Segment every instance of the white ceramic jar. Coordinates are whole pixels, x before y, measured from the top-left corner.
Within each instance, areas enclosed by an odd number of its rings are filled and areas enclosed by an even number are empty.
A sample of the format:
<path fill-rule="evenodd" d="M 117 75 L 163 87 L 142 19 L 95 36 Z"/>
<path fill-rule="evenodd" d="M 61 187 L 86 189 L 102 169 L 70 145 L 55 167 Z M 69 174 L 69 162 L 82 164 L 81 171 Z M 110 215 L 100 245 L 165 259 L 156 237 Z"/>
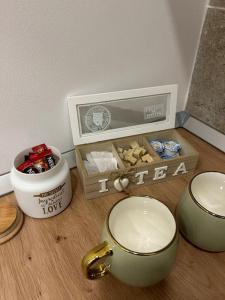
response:
<path fill-rule="evenodd" d="M 56 165 L 51 169 L 42 173 L 34 174 L 28 174 L 18 171 L 17 168 L 24 160 L 24 155 L 32 151 L 31 149 L 27 149 L 21 152 L 16 156 L 11 173 L 11 180 L 17 200 L 19 206 L 25 214 L 31 217 L 38 218 L 46 218 L 54 216 L 63 211 L 69 204 L 72 198 L 72 194 L 70 172 L 67 162 L 61 155 L 58 149 L 52 146 L 48 146 L 58 158 Z"/>

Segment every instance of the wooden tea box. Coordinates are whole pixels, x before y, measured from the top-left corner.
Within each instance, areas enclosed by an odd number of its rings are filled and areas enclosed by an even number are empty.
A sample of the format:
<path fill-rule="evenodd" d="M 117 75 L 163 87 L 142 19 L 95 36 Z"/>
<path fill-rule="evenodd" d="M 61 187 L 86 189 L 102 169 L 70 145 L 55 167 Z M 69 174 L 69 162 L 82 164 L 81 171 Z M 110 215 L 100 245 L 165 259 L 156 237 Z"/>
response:
<path fill-rule="evenodd" d="M 76 162 L 83 185 L 85 195 L 87 199 L 91 199 L 118 192 L 131 190 L 141 185 L 147 185 L 169 180 L 178 176 L 185 176 L 195 169 L 199 156 L 197 152 L 174 128 L 175 121 L 177 86 L 175 85 L 107 93 L 103 94 L 79 96 L 72 96 L 68 98 L 69 111 L 75 149 Z M 106 151 L 111 153 L 116 160 L 118 169 L 105 172 L 97 172 L 91 173 L 86 169 L 84 161 L 87 160 L 87 155 L 93 152 L 97 152 Z M 150 142 L 155 140 L 166 141 L 174 141 L 182 146 L 178 156 L 168 159 L 162 159 L 151 146 Z M 127 162 L 127 157 L 129 150 L 134 156 L 132 163 Z M 132 152 L 132 147 L 135 149 L 136 153 Z"/>
<path fill-rule="evenodd" d="M 121 178 L 123 185 L 123 179 L 128 179 L 129 183 L 124 189 L 132 189 L 141 185 L 147 185 L 171 179 L 177 176 L 184 176 L 191 172 L 195 169 L 198 159 L 198 154 L 194 148 L 174 129 L 168 130 L 134 136 L 127 138 L 116 139 L 106 142 L 100 142 L 76 147 L 75 151 L 77 166 L 81 177 L 86 198 L 89 199 L 100 197 L 106 194 L 119 192 L 118 191 L 113 184 L 117 178 Z M 113 153 L 118 162 L 118 170 L 90 175 L 89 176 L 83 162 L 86 158 L 86 153 L 90 153 L 92 151 L 107 151 L 107 150 Z M 126 167 L 123 160 L 120 157 L 117 151 L 118 147 L 128 146 L 131 141 L 137 141 L 139 145 L 144 146 L 153 159 L 153 162 L 144 164 L 138 167 L 134 166 Z M 166 140 L 174 140 L 181 144 L 182 149 L 180 155 L 178 157 L 165 160 L 160 158 L 150 145 L 148 140 L 157 140 L 155 139 Z"/>

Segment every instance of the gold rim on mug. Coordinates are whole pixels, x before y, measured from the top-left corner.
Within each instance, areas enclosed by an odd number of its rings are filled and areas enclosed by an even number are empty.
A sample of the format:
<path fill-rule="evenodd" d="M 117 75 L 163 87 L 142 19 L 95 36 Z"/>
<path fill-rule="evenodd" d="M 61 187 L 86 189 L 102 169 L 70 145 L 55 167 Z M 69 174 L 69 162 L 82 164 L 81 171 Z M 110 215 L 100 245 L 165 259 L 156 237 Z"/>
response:
<path fill-rule="evenodd" d="M 219 171 L 202 171 L 204 172 L 200 172 L 194 175 L 190 181 L 188 185 L 188 189 L 191 197 L 195 204 L 199 206 L 199 208 L 200 208 L 207 213 L 218 218 L 225 219 L 225 216 L 224 216 L 214 213 L 211 211 L 207 209 L 198 202 L 195 198 L 192 192 L 191 186 L 194 179 L 198 176 L 202 174 L 209 173 L 217 173 L 225 175 L 225 172 Z"/>
<path fill-rule="evenodd" d="M 148 195 L 140 195 L 142 196 L 134 195 L 130 195 L 130 196 L 122 198 L 112 206 L 107 216 L 106 223 L 107 226 L 106 227 L 109 234 L 113 240 L 118 246 L 118 247 L 127 252 L 135 255 L 142 256 L 148 256 L 157 254 L 165 250 L 170 247 L 170 246 L 174 241 L 177 235 L 178 230 L 177 227 L 176 220 L 169 207 L 159 200 L 152 197 Z M 173 218 L 175 223 L 175 227 L 176 229 L 173 237 L 169 243 L 166 246 L 159 250 L 154 252 L 143 253 L 134 251 L 127 248 L 118 242 L 114 237 L 109 227 L 109 220 L 111 213 L 115 206 L 119 204 L 122 201 L 131 197 L 142 197 L 151 198 L 159 202 L 165 206 L 167 207 Z"/>

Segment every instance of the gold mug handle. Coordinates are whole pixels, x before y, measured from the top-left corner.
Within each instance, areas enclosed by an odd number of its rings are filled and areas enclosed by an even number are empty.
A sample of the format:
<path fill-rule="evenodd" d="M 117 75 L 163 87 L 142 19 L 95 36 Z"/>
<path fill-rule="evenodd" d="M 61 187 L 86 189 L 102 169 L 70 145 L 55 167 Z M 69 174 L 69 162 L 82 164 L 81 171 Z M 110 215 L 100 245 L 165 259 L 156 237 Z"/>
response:
<path fill-rule="evenodd" d="M 83 258 L 82 261 L 82 266 L 83 272 L 86 277 L 87 278 L 91 280 L 97 279 L 102 277 L 109 273 L 110 265 L 107 265 L 103 262 L 98 262 L 102 260 L 102 259 L 112 255 L 113 253 L 112 249 L 106 241 L 104 241 L 104 242 L 90 250 Z"/>

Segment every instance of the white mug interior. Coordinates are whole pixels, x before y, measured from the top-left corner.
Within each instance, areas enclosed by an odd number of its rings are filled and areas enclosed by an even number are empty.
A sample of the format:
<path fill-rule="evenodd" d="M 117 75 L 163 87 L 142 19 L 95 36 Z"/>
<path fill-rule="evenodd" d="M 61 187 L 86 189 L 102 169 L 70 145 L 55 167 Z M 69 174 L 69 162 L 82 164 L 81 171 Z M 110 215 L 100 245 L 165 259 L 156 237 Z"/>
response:
<path fill-rule="evenodd" d="M 204 208 L 208 211 L 219 216 L 225 217 L 225 174 L 220 172 L 205 172 L 197 175 L 193 178 L 190 184 L 190 191 L 193 198 Z"/>
<path fill-rule="evenodd" d="M 111 211 L 108 220 L 108 224 L 110 232 L 114 240 L 129 251 L 146 254 L 147 253 L 155 253 L 167 247 L 174 239 L 176 232 L 176 223 L 174 218 L 168 207 L 158 200 L 148 197 L 144 197 L 132 196 L 121 201 L 116 204 Z"/>

